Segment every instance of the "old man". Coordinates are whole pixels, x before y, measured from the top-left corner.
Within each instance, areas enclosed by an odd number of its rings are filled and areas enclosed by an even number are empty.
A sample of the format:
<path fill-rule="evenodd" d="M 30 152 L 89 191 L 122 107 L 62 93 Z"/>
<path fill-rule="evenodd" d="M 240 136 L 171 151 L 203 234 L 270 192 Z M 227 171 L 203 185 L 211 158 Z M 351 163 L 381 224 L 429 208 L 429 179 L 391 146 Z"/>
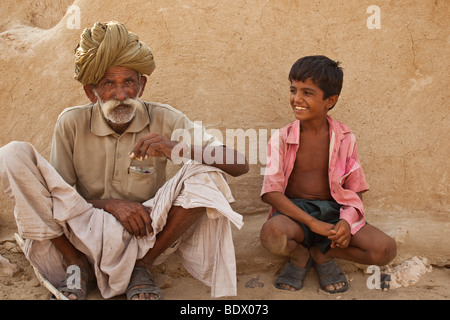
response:
<path fill-rule="evenodd" d="M 83 85 L 84 91 L 91 103 L 66 109 L 58 117 L 52 141 L 50 162 L 46 161 L 31 144 L 24 142 L 11 142 L 0 149 L 0 175 L 3 188 L 15 203 L 15 215 L 19 233 L 26 240 L 25 255 L 68 299 L 86 299 L 91 284 L 96 282 L 103 297 L 108 298 L 125 293 L 128 299 L 160 299 L 161 293 L 148 268 L 162 262 L 173 252 L 177 252 L 179 258 L 192 275 L 209 286 L 213 297 L 236 294 L 236 280 L 235 259 L 230 227 L 230 221 L 240 228 L 242 224 L 242 217 L 231 209 L 229 204 L 233 200 L 224 172 L 236 176 L 247 173 L 248 165 L 243 155 L 222 145 L 216 138 L 197 126 L 182 113 L 167 105 L 140 100 L 148 78 L 155 68 L 154 59 L 150 48 L 120 22 L 97 23 L 90 29 L 85 29 L 75 52 L 75 78 Z M 166 165 L 168 160 L 180 162 L 184 158 L 184 164 L 173 178 L 166 180 Z M 72 282 L 74 275 L 79 275 L 79 281 Z M 200 129 L 200 137 L 193 133 Z"/>

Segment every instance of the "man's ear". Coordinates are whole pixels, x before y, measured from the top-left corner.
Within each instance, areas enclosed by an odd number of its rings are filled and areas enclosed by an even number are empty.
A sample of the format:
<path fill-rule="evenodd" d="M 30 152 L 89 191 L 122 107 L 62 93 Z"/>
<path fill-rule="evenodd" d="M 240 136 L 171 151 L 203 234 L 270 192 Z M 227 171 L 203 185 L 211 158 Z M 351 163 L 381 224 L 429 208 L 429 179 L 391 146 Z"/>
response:
<path fill-rule="evenodd" d="M 138 96 L 140 98 L 142 96 L 145 89 L 145 88 L 147 81 L 147 77 L 143 75 L 142 75 L 140 79 L 140 82 L 141 88 L 140 92 Z"/>
<path fill-rule="evenodd" d="M 86 95 L 92 103 L 96 103 L 98 99 L 94 92 L 94 86 L 90 84 L 83 86 L 83 88 L 85 92 Z"/>

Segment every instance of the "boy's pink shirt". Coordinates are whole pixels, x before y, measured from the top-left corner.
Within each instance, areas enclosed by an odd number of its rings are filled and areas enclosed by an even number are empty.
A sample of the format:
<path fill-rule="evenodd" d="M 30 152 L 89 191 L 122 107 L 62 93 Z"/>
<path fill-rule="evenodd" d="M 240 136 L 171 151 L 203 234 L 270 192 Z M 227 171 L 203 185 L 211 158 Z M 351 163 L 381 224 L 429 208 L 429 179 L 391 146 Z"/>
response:
<path fill-rule="evenodd" d="M 354 135 L 348 127 L 327 115 L 330 134 L 330 153 L 328 174 L 331 193 L 336 202 L 342 205 L 340 212 L 340 218 L 346 220 L 349 224 L 351 228 L 351 234 L 354 234 L 362 228 L 365 224 L 365 217 L 363 204 L 357 193 L 367 191 L 369 188 L 357 154 L 355 139 Z M 287 186 L 289 177 L 293 169 L 294 164 L 297 151 L 299 147 L 300 134 L 300 120 L 296 121 L 277 131 L 271 138 L 268 144 L 267 151 L 267 165 L 261 195 L 270 192 L 280 192 L 284 194 Z M 269 217 L 275 212 L 275 208 L 271 208 Z M 280 143 L 277 145 L 276 140 Z"/>

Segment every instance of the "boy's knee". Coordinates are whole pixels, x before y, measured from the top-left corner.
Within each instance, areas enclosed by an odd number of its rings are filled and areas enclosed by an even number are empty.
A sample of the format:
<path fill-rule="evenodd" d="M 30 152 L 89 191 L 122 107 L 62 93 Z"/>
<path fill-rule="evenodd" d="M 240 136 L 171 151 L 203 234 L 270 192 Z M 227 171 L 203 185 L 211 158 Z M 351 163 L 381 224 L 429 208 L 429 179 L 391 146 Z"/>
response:
<path fill-rule="evenodd" d="M 270 252 L 274 254 L 284 254 L 286 249 L 287 241 L 287 235 L 279 228 L 275 225 L 266 223 L 263 227 L 260 234 L 260 239 L 262 246 Z"/>
<path fill-rule="evenodd" d="M 397 247 L 396 243 L 392 238 L 388 238 L 387 240 L 383 242 L 381 246 L 374 252 L 375 257 L 373 258 L 376 260 L 376 264 L 381 266 L 389 264 L 395 257 L 397 254 Z"/>
<path fill-rule="evenodd" d="M 393 260 L 396 257 L 397 253 L 397 247 L 396 242 L 392 239 L 390 239 L 384 250 L 385 250 L 384 255 L 388 261 L 384 264 L 387 264 Z"/>

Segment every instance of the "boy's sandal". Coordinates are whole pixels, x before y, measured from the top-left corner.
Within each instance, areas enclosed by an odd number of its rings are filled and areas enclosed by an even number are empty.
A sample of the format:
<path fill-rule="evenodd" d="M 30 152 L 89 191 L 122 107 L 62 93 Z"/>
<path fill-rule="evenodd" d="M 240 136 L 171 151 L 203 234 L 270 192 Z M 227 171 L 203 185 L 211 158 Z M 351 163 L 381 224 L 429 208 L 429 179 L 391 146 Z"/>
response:
<path fill-rule="evenodd" d="M 333 259 L 328 262 L 321 264 L 315 264 L 319 277 L 319 283 L 323 291 L 330 293 L 337 293 L 346 291 L 348 289 L 348 285 L 347 278 L 339 267 L 334 259 Z M 326 285 L 327 286 L 331 284 L 335 284 L 338 283 L 345 283 L 345 285 L 341 288 L 333 290 L 326 289 Z"/>
<path fill-rule="evenodd" d="M 275 287 L 282 290 L 289 290 L 280 286 L 282 284 L 287 285 L 299 290 L 303 287 L 303 283 L 306 276 L 307 272 L 311 266 L 313 261 L 311 257 L 309 257 L 307 264 L 304 268 L 298 267 L 294 265 L 288 261 L 284 267 L 280 275 L 275 283 Z"/>
<path fill-rule="evenodd" d="M 155 283 L 151 275 L 146 267 L 142 267 L 136 266 L 133 270 L 132 274 L 130 278 L 130 281 L 126 290 L 126 295 L 128 300 L 131 300 L 133 296 L 137 295 L 141 293 L 146 293 L 153 294 L 157 296 L 157 298 L 151 300 L 160 300 L 162 295 L 160 289 Z"/>

